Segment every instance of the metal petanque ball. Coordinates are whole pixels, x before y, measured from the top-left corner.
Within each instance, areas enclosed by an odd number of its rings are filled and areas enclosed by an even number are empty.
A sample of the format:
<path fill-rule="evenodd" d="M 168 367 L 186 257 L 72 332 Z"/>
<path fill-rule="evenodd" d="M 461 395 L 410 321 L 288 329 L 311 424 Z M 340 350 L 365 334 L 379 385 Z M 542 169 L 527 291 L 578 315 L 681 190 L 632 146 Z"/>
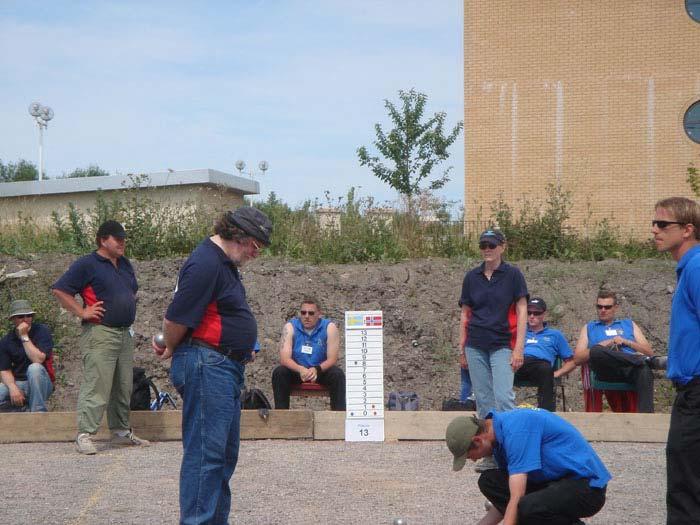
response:
<path fill-rule="evenodd" d="M 155 344 L 159 347 L 161 348 L 165 348 L 166 346 L 164 335 L 162 332 L 157 334 L 156 334 L 153 339 Z"/>
<path fill-rule="evenodd" d="M 407 525 L 407 521 L 405 519 L 401 518 L 394 518 L 393 521 L 393 525 Z"/>

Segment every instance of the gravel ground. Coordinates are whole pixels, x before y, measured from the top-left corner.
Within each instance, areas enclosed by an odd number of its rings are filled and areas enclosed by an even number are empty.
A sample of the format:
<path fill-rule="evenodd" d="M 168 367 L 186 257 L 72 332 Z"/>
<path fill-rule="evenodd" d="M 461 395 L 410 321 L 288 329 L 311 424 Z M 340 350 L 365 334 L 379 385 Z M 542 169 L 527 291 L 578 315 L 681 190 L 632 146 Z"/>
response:
<path fill-rule="evenodd" d="M 329 442 L 260 440 L 243 442 L 238 466 L 232 482 L 234 495 L 231 524 L 391 524 L 394 518 L 401 517 L 409 524 L 474 524 L 483 514 L 483 498 L 476 487 L 477 474 L 468 468 L 458 473 L 452 473 L 450 456 L 443 442 L 407 442 L 372 444 Z M 144 449 L 112 450 L 103 445 L 98 456 L 78 456 L 71 443 L 0 445 L 0 477 L 3 481 L 4 505 L 1 522 L 18 524 L 161 524 L 178 523 L 178 477 L 181 449 L 180 442 L 161 442 Z M 609 486 L 606 507 L 596 516 L 585 521 L 589 524 L 660 524 L 665 522 L 665 477 L 664 444 L 593 443 L 614 477 Z"/>

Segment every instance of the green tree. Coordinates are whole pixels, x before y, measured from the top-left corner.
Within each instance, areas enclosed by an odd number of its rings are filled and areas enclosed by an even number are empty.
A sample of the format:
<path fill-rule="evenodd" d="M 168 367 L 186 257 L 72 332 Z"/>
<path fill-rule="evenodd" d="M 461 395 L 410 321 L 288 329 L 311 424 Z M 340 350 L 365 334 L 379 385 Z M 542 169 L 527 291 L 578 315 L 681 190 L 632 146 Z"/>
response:
<path fill-rule="evenodd" d="M 100 176 L 109 176 L 110 174 L 96 165 L 90 165 L 86 168 L 78 168 L 69 173 L 64 175 L 64 178 L 93 177 Z"/>
<path fill-rule="evenodd" d="M 425 187 L 421 188 L 421 183 L 430 176 L 434 168 L 449 157 L 448 149 L 456 140 L 463 126 L 461 121 L 445 136 L 444 129 L 446 113 L 438 112 L 422 123 L 427 99 L 426 95 L 412 89 L 407 92 L 402 90 L 398 92 L 401 103 L 400 109 L 390 101 L 385 99 L 385 106 L 394 127 L 387 135 L 380 124 L 375 124 L 376 139 L 373 143 L 380 155 L 371 155 L 364 145 L 356 150 L 361 165 L 370 167 L 374 175 L 406 197 L 411 212 L 413 197 L 423 190 L 434 190 L 443 187 L 449 180 L 451 165 Z"/>
<path fill-rule="evenodd" d="M 21 158 L 17 163 L 10 163 L 4 164 L 0 159 L 0 182 L 14 182 L 38 180 L 38 170 L 34 164 Z"/>
<path fill-rule="evenodd" d="M 688 175 L 686 180 L 690 186 L 693 193 L 696 197 L 700 197 L 700 175 L 698 172 L 698 170 L 692 162 L 688 165 L 687 172 Z"/>

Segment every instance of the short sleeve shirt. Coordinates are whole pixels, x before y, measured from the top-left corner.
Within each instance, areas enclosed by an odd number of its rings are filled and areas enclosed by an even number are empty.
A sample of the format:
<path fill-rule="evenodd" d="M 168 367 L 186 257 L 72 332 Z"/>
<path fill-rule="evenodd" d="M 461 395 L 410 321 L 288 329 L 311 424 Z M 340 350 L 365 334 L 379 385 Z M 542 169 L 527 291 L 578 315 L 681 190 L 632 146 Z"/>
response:
<path fill-rule="evenodd" d="M 527 474 L 529 482 L 540 484 L 564 478 L 587 479 L 590 487 L 599 488 L 606 487 L 612 476 L 591 446 L 574 426 L 554 413 L 539 409 L 515 409 L 507 412 L 496 412 L 489 414 L 493 419 L 493 425 L 496 441 L 494 448 L 494 457 L 500 468 L 506 469 L 509 475 L 520 474 Z"/>
<path fill-rule="evenodd" d="M 138 286 L 133 268 L 129 260 L 125 257 L 119 257 L 116 268 L 109 259 L 101 256 L 96 251 L 76 260 L 52 287 L 71 295 L 79 294 L 86 306 L 90 306 L 99 301 L 103 301 L 104 315 L 101 321 L 89 321 L 111 327 L 128 327 L 132 325 L 135 319 L 136 311 L 136 294 Z"/>
<path fill-rule="evenodd" d="M 529 296 L 524 276 L 518 268 L 503 261 L 493 273 L 489 281 L 484 274 L 484 263 L 468 272 L 464 277 L 459 305 L 471 307 L 471 315 L 467 329 L 467 345 L 484 351 L 491 351 L 510 346 L 511 329 L 514 313 L 514 305 L 518 299 Z"/>
<path fill-rule="evenodd" d="M 257 339 L 257 326 L 256 321 L 246 300 L 246 293 L 237 268 L 221 248 L 208 238 L 197 246 L 180 271 L 174 297 L 167 310 L 166 315 L 167 320 L 189 327 L 191 336 L 214 346 L 234 352 L 248 352 L 253 349 Z"/>
<path fill-rule="evenodd" d="M 545 326 L 541 331 L 535 332 L 529 329 L 527 330 L 524 351 L 524 355 L 548 361 L 552 367 L 557 357 L 565 360 L 574 356 L 570 346 L 562 333 L 558 330 Z"/>
<path fill-rule="evenodd" d="M 16 381 L 23 381 L 27 380 L 27 370 L 32 361 L 27 356 L 22 341 L 13 328 L 5 337 L 0 340 L 0 370 L 4 371 L 11 370 Z M 46 325 L 33 323 L 29 331 L 28 335 L 32 343 L 49 358 L 51 356 L 53 347 L 53 341 L 51 333 L 49 329 Z"/>
<path fill-rule="evenodd" d="M 673 296 L 670 323 L 668 361 L 667 375 L 669 379 L 684 384 L 700 376 L 700 245 L 696 245 L 687 251 L 679 260 L 676 270 L 678 282 Z"/>

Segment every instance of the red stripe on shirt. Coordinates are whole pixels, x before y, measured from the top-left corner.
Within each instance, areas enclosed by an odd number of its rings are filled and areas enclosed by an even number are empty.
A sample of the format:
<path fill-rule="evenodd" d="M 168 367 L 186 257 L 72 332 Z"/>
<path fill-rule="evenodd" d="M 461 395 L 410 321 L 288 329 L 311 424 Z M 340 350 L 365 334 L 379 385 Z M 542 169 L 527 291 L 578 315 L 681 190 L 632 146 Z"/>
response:
<path fill-rule="evenodd" d="M 221 316 L 218 311 L 217 302 L 215 301 L 207 306 L 203 317 L 200 323 L 192 334 L 192 338 L 199 339 L 214 346 L 220 347 L 222 328 Z"/>
<path fill-rule="evenodd" d="M 514 302 L 510 307 L 508 313 L 508 320 L 511 337 L 510 342 L 510 348 L 514 350 L 517 337 L 517 320 L 516 305 Z"/>
<path fill-rule="evenodd" d="M 84 306 L 90 306 L 99 301 L 94 290 L 89 284 L 88 286 L 84 288 L 80 294 L 83 300 Z M 87 321 L 96 324 L 100 324 L 100 319 L 94 318 Z"/>

